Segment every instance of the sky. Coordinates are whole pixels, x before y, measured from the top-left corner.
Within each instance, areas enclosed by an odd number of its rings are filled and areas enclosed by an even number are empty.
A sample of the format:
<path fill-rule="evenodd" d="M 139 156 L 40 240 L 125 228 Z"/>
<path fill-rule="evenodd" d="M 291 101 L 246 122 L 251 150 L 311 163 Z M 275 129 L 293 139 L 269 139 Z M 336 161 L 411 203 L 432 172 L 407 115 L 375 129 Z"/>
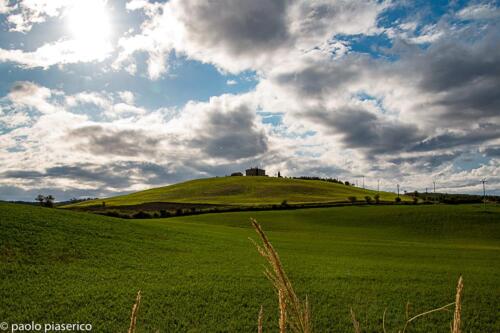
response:
<path fill-rule="evenodd" d="M 481 179 L 486 178 L 487 193 L 500 196 L 500 3 L 496 1 L 318 0 L 172 0 L 164 2 L 141 0 L 0 0 L 0 200 L 33 200 L 37 194 L 52 194 L 59 200 L 88 197 L 103 197 L 171 184 L 195 178 L 222 176 L 254 166 L 265 168 L 268 175 L 334 177 L 361 185 L 363 175 L 366 187 L 394 191 L 398 183 L 403 191 L 430 191 L 435 181 L 437 192 L 482 194 Z"/>

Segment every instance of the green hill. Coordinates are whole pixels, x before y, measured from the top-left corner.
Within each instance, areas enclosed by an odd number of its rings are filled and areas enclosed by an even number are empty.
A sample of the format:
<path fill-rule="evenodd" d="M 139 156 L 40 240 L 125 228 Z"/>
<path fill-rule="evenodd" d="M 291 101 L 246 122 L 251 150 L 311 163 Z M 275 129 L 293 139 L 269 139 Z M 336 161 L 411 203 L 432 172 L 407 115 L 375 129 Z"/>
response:
<path fill-rule="evenodd" d="M 125 195 L 109 198 L 82 202 L 65 207 L 86 207 L 96 205 L 101 205 L 104 200 L 107 206 L 117 206 L 134 205 L 157 202 L 200 204 L 249 206 L 280 204 L 285 200 L 290 204 L 347 202 L 349 196 L 356 196 L 358 200 L 364 200 L 365 195 L 374 197 L 377 192 L 352 186 L 317 180 L 304 180 L 268 177 L 218 177 L 216 178 L 198 179 L 164 187 L 156 188 Z M 393 202 L 396 196 L 394 193 L 380 192 L 380 200 Z"/>
<path fill-rule="evenodd" d="M 260 306 L 264 307 L 264 332 L 277 331 L 278 312 L 275 292 L 263 273 L 263 260 L 247 237 L 257 238 L 248 220 L 254 216 L 262 225 L 280 256 L 299 296 L 307 295 L 312 307 L 312 321 L 316 332 L 352 332 L 349 310 L 352 306 L 366 332 L 382 332 L 382 316 L 386 308 L 386 330 L 395 333 L 403 327 L 407 301 L 410 316 L 453 302 L 458 275 L 463 275 L 465 283 L 462 318 L 464 332 L 500 332 L 500 318 L 498 314 L 498 296 L 500 292 L 500 207 L 491 206 L 484 213 L 482 205 L 368 206 L 210 214 L 162 219 L 126 220 L 73 211 L 0 203 L 0 305 L 1 321 L 9 323 L 92 323 L 94 332 L 127 332 L 131 308 L 138 290 L 143 291 L 136 332 L 256 332 L 257 317 Z M 447 332 L 453 313 L 441 312 L 416 320 L 407 330 L 416 333 Z"/>

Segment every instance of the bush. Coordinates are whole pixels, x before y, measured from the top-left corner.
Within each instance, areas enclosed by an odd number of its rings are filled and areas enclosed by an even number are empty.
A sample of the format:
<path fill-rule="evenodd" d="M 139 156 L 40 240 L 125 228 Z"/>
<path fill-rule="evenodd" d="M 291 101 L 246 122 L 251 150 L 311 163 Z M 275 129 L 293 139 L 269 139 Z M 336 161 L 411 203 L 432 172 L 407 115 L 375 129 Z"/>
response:
<path fill-rule="evenodd" d="M 418 203 L 418 199 L 415 195 L 413 198 L 413 203 L 416 204 Z"/>
<path fill-rule="evenodd" d="M 357 200 L 356 196 L 349 196 L 348 199 L 353 205 Z"/>
<path fill-rule="evenodd" d="M 380 202 L 380 195 L 378 194 L 377 193 L 374 197 L 376 204 L 379 204 Z"/>
<path fill-rule="evenodd" d="M 288 203 L 286 199 L 282 201 L 281 206 L 288 206 Z"/>
<path fill-rule="evenodd" d="M 396 197 L 395 200 L 396 203 L 400 203 L 401 202 L 401 198 L 400 197 Z"/>
<path fill-rule="evenodd" d="M 140 211 L 132 215 L 133 218 L 138 219 L 147 219 L 152 218 L 151 214 L 148 213 L 143 211 Z"/>
<path fill-rule="evenodd" d="M 108 211 L 102 214 L 108 216 L 113 217 L 117 217 L 119 218 L 123 216 L 118 212 L 116 211 Z"/>
<path fill-rule="evenodd" d="M 160 217 L 165 218 L 165 217 L 169 217 L 171 215 L 170 212 L 169 212 L 165 210 L 160 210 Z"/>
<path fill-rule="evenodd" d="M 372 202 L 372 198 L 369 196 L 365 196 L 365 199 L 366 203 L 370 204 Z"/>

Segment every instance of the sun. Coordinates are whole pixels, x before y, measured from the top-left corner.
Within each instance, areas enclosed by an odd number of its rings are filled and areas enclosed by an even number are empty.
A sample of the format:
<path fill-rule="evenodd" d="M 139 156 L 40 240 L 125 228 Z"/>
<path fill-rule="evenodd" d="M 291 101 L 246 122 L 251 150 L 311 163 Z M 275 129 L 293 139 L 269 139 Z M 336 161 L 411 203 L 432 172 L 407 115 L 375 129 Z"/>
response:
<path fill-rule="evenodd" d="M 81 0 L 79 1 L 75 1 L 75 4 L 69 8 L 67 19 L 69 31 L 74 39 L 82 44 L 99 45 L 107 43 L 111 37 L 112 31 L 112 27 L 106 3 L 104 0 Z"/>

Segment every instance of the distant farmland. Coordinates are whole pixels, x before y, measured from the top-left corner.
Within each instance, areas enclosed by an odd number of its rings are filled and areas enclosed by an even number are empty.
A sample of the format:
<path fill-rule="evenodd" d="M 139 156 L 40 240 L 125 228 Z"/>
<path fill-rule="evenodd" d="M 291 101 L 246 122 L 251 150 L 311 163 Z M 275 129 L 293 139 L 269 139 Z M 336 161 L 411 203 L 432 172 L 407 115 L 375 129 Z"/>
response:
<path fill-rule="evenodd" d="M 275 331 L 277 326 L 277 306 L 274 291 L 262 272 L 263 261 L 247 237 L 257 238 L 248 220 L 253 216 L 260 222 L 278 251 L 299 295 L 310 297 L 315 332 L 352 332 L 348 308 L 353 308 L 366 331 L 380 331 L 383 312 L 387 307 L 386 328 L 391 333 L 402 327 L 408 300 L 410 316 L 453 301 L 457 277 L 462 274 L 465 282 L 463 309 L 463 332 L 499 332 L 498 302 L 500 291 L 500 206 L 489 206 L 484 213 L 482 205 L 380 206 L 343 207 L 300 210 L 212 214 L 165 219 L 125 220 L 63 210 L 0 203 L 0 274 L 2 281 L 0 289 L 2 320 L 9 322 L 48 321 L 91 322 L 96 332 L 124 332 L 128 329 L 130 309 L 138 289 L 142 291 L 143 299 L 139 313 L 137 332 L 212 332 L 216 331 L 255 332 L 257 316 L 261 303 L 264 307 L 264 331 Z M 451 313 L 434 313 L 411 326 L 411 332 L 448 332 Z"/>

